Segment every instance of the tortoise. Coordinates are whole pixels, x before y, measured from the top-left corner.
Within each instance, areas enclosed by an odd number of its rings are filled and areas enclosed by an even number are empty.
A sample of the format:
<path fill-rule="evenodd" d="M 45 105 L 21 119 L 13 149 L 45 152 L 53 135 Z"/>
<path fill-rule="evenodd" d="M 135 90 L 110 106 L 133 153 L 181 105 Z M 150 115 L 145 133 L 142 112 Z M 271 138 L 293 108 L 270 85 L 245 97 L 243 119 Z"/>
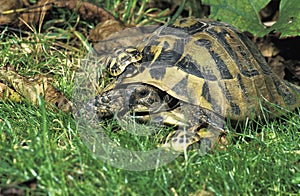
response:
<path fill-rule="evenodd" d="M 272 118 L 283 114 L 283 111 L 295 110 L 300 104 L 300 88 L 278 77 L 271 69 L 252 41 L 245 35 L 233 27 L 225 23 L 206 19 L 181 18 L 177 20 L 172 24 L 161 26 L 135 47 L 125 47 L 116 49 L 116 53 L 106 58 L 107 71 L 117 79 L 101 93 L 94 98 L 94 109 L 100 118 L 109 118 L 116 114 L 123 116 L 130 113 L 136 119 L 141 122 L 151 121 L 155 123 L 174 125 L 177 129 L 168 136 L 163 146 L 178 151 L 183 151 L 193 144 L 201 142 L 205 144 L 205 148 L 209 149 L 222 139 L 226 133 L 225 122 L 228 120 L 236 122 L 242 121 L 248 118 L 252 119 L 262 115 Z"/>

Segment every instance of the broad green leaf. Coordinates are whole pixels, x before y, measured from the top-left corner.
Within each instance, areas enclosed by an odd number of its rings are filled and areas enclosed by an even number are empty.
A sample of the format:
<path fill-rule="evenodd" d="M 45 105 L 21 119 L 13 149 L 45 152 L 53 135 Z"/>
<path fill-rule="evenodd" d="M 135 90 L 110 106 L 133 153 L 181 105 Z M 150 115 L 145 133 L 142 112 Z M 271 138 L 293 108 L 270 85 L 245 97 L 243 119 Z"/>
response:
<path fill-rule="evenodd" d="M 261 36 L 269 32 L 260 21 L 259 16 L 259 11 L 267 5 L 271 0 L 202 0 L 202 4 L 206 4 L 211 6 L 211 13 L 210 17 L 216 19 L 220 19 L 221 21 L 228 22 L 242 31 L 248 31 L 257 36 Z"/>
<path fill-rule="evenodd" d="M 241 30 L 251 32 L 253 35 L 261 37 L 272 31 L 279 32 L 281 33 L 281 37 L 296 36 L 300 36 L 300 2 L 297 0 L 281 0 L 280 4 L 279 17 L 278 21 L 274 25 L 267 29 L 260 21 L 259 15 L 259 11 L 267 5 L 271 0 L 202 0 L 203 3 L 211 6 L 211 13 L 210 17 L 216 19 L 229 23 Z"/>
<path fill-rule="evenodd" d="M 280 12 L 278 21 L 272 26 L 272 30 L 276 31 L 277 32 L 281 32 L 281 39 L 282 37 L 295 36 L 299 36 L 300 34 L 300 1 L 285 0 L 281 0 L 280 7 Z"/>

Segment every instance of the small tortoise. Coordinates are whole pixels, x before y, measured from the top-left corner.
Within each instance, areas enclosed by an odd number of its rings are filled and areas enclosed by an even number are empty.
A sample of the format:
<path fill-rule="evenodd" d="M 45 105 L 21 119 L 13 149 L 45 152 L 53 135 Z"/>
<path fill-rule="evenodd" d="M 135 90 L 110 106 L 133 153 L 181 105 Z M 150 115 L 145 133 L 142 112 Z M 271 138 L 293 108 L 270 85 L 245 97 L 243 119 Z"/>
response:
<path fill-rule="evenodd" d="M 116 113 L 120 115 L 134 114 L 136 119 L 142 122 L 149 121 L 177 126 L 177 131 L 170 134 L 165 145 L 177 151 L 183 151 L 191 144 L 205 141 L 208 149 L 220 139 L 220 135 L 225 132 L 225 120 L 237 121 L 254 118 L 263 114 L 262 108 L 265 108 L 264 115 L 272 117 L 282 114 L 283 110 L 292 110 L 300 105 L 300 88 L 281 79 L 273 73 L 263 57 L 253 43 L 243 34 L 228 24 L 206 19 L 179 19 L 173 24 L 160 27 L 135 48 L 131 47 L 118 49 L 116 54 L 107 58 L 106 65 L 110 74 L 117 77 L 114 83 L 109 86 L 104 92 L 96 96 L 95 103 L 95 108 L 100 118 L 111 117 Z"/>

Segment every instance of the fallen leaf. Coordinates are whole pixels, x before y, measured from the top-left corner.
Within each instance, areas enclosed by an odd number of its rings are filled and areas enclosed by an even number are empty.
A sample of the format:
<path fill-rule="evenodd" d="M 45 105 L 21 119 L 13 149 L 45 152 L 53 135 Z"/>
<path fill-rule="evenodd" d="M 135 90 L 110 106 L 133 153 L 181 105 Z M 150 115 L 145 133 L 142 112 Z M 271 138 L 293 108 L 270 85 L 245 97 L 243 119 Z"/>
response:
<path fill-rule="evenodd" d="M 38 103 L 39 96 L 43 97 L 47 103 L 50 103 L 56 106 L 60 109 L 64 111 L 71 111 L 71 102 L 65 97 L 63 93 L 57 90 L 51 83 L 51 78 L 46 77 L 42 75 L 37 75 L 31 78 L 27 78 L 20 75 L 15 71 L 8 68 L 0 68 L 0 74 L 2 82 L 6 82 L 12 88 L 20 95 L 24 98 L 29 101 L 33 104 L 37 105 Z"/>
<path fill-rule="evenodd" d="M 19 183 L 18 182 L 14 182 L 10 184 L 5 186 L 5 187 L 0 189 L 0 196 L 20 196 L 27 195 L 28 191 L 24 191 L 27 189 L 29 189 L 29 192 L 32 192 L 37 188 L 38 182 L 37 178 L 32 178 L 34 179 L 27 180 L 23 182 Z"/>
<path fill-rule="evenodd" d="M 0 83 L 0 98 L 4 100 L 10 100 L 14 102 L 21 102 L 22 98 L 17 92 L 6 85 L 2 83 Z"/>
<path fill-rule="evenodd" d="M 17 16 L 18 16 L 17 12 L 13 11 L 15 10 L 22 7 L 23 5 L 22 0 L 0 0 L 0 25 L 8 24 L 13 23 L 17 21 Z"/>

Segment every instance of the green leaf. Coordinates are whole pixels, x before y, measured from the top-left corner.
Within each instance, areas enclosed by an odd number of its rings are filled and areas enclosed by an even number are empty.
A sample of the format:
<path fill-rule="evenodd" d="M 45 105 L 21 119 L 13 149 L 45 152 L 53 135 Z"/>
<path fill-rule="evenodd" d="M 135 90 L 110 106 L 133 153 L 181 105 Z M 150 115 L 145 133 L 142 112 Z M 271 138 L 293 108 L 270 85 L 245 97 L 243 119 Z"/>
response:
<path fill-rule="evenodd" d="M 216 19 L 229 23 L 236 27 L 242 31 L 247 31 L 251 33 L 256 36 L 261 37 L 272 31 L 278 32 L 282 33 L 280 37 L 295 36 L 300 35 L 300 4 L 298 1 L 288 0 L 281 0 L 280 4 L 279 17 L 278 21 L 271 27 L 267 28 L 261 23 L 259 15 L 259 11 L 265 7 L 271 0 L 202 0 L 203 4 L 211 5 L 211 13 L 210 17 Z"/>
<path fill-rule="evenodd" d="M 299 36 L 300 34 L 300 2 L 288 0 L 281 0 L 280 7 L 280 13 L 278 21 L 271 27 L 272 29 L 273 30 L 277 32 L 281 32 L 281 39 L 282 37 L 295 36 Z"/>
<path fill-rule="evenodd" d="M 259 16 L 259 11 L 267 5 L 271 0 L 202 0 L 203 4 L 207 4 L 211 6 L 211 13 L 210 17 L 216 19 L 229 23 L 236 27 L 242 31 L 248 31 L 257 36 L 261 36 L 269 32 L 260 21 Z"/>

